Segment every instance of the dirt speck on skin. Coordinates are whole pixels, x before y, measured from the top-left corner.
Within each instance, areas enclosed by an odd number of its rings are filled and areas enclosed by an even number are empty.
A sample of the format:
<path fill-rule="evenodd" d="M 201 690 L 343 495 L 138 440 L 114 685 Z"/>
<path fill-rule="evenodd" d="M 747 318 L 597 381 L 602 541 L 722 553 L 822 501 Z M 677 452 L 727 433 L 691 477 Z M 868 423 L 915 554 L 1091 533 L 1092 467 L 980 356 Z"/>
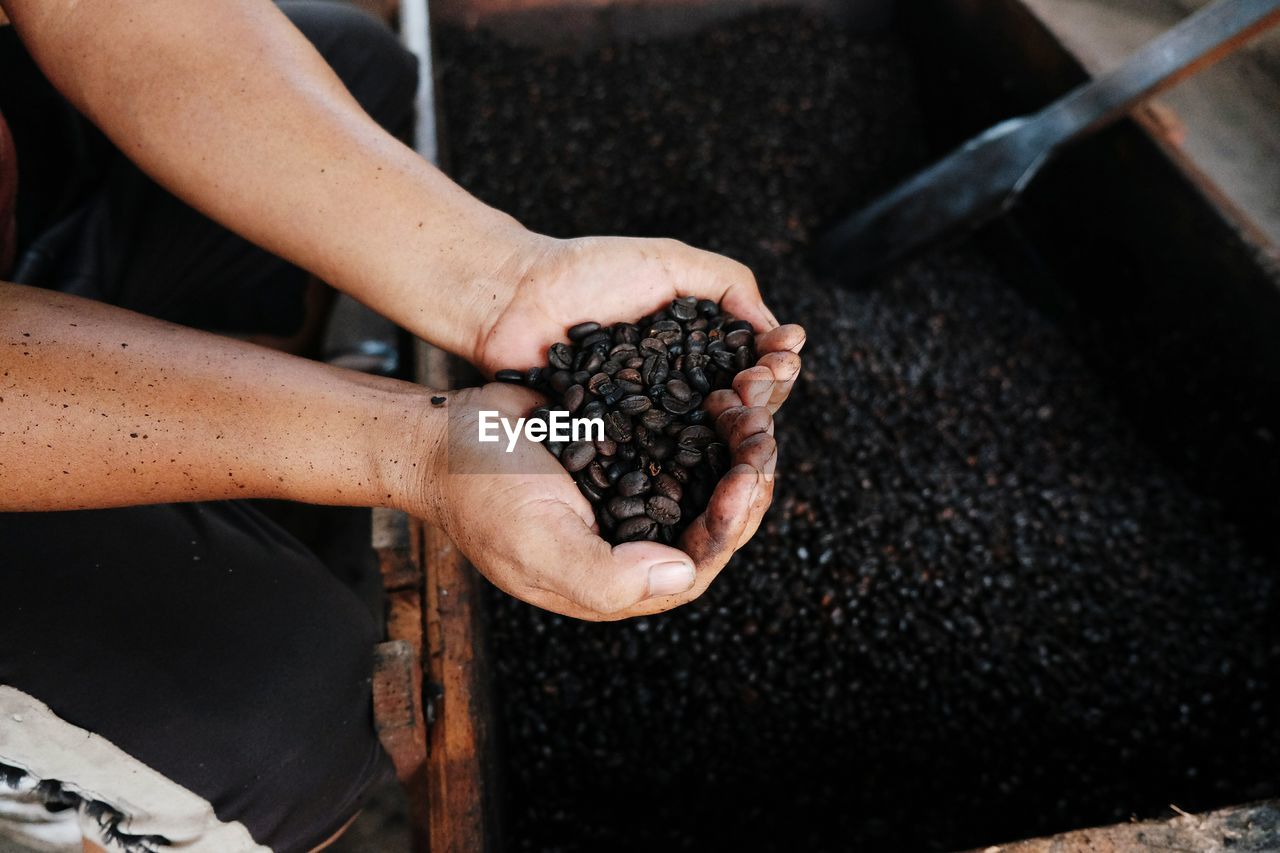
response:
<path fill-rule="evenodd" d="M 778 419 L 779 475 L 775 504 L 757 536 L 699 602 L 666 615 L 618 624 L 584 624 L 533 609 L 494 590 L 488 601 L 507 791 L 505 836 L 519 850 L 769 849 L 840 850 L 956 849 L 1162 812 L 1170 801 L 1192 810 L 1276 794 L 1279 641 L 1274 572 L 1250 551 L 1216 505 L 1197 496 L 1146 447 L 1071 345 L 970 247 L 914 262 L 875 291 L 839 292 L 812 277 L 804 256 L 821 223 L 890 184 L 923 156 L 909 54 L 892 39 L 857 39 L 800 12 L 767 12 L 685 40 L 614 46 L 577 56 L 548 57 L 456 31 L 442 32 L 445 110 L 456 177 L 471 190 L 536 229 L 561 236 L 594 233 L 672 236 L 731 255 L 751 266 L 777 316 L 807 326 L 804 377 Z"/>

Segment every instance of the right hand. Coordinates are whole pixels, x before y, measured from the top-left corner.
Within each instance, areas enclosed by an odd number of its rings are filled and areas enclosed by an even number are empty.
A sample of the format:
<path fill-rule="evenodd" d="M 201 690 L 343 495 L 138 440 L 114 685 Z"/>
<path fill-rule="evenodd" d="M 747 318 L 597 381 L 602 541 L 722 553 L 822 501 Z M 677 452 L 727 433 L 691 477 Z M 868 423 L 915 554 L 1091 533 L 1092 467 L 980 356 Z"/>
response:
<path fill-rule="evenodd" d="M 681 541 L 685 551 L 648 540 L 612 546 L 600 537 L 591 505 L 557 459 L 540 446 L 523 439 L 507 454 L 505 435 L 497 445 L 477 441 L 480 410 L 498 411 L 513 423 L 540 404 L 536 394 L 513 385 L 494 384 L 448 393 L 447 428 L 438 431 L 424 455 L 430 462 L 410 485 L 409 510 L 437 522 L 481 573 L 499 588 L 538 607 L 594 622 L 662 612 L 696 598 L 758 525 L 771 497 L 775 451 L 768 409 L 737 406 L 731 391 L 719 397 L 719 423 L 728 437 L 734 466 L 716 489 L 706 513 L 694 522 Z"/>

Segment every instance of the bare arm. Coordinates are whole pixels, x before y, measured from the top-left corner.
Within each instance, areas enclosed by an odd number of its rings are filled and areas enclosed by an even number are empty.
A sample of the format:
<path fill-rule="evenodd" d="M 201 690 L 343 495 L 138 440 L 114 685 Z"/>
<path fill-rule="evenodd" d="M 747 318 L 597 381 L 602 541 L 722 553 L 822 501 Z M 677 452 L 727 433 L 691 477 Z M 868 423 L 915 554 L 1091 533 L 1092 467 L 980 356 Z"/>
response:
<path fill-rule="evenodd" d="M 105 0 L 0 0 L 26 45 L 50 80 L 139 166 L 176 195 L 228 227 L 370 305 L 412 331 L 452 351 L 470 355 L 483 313 L 491 310 L 496 289 L 509 290 L 513 275 L 503 273 L 536 238 L 509 217 L 478 202 L 369 118 L 308 41 L 269 0 L 140 0 L 124 4 Z"/>
<path fill-rule="evenodd" d="M 91 301 L 0 282 L 0 511 L 87 508 L 206 499 L 275 497 L 315 503 L 362 505 L 404 504 L 399 466 L 406 462 L 410 440 L 432 416 L 421 388 L 406 383 L 370 378 L 240 342 L 165 323 Z"/>

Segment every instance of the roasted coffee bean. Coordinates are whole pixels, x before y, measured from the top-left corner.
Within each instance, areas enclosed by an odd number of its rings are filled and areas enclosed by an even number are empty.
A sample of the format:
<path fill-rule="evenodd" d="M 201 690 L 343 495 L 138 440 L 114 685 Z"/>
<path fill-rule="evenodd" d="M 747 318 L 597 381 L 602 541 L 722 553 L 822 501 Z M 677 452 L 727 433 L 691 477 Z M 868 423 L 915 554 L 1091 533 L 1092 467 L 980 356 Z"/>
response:
<path fill-rule="evenodd" d="M 682 400 L 679 398 L 669 394 L 664 396 L 661 402 L 662 408 L 674 415 L 683 415 L 694 409 L 694 405 L 689 398 Z"/>
<path fill-rule="evenodd" d="M 604 492 L 593 484 L 590 480 L 584 479 L 578 479 L 576 482 L 581 492 L 592 502 L 597 504 L 604 499 Z"/>
<path fill-rule="evenodd" d="M 635 496 L 618 496 L 608 500 L 607 507 L 610 514 L 619 521 L 645 514 L 646 510 L 646 502 L 643 497 Z"/>
<path fill-rule="evenodd" d="M 697 317 L 697 301 L 696 297 L 686 297 L 688 298 L 678 299 L 672 302 L 670 309 L 671 314 L 676 320 L 685 321 L 690 321 Z"/>
<path fill-rule="evenodd" d="M 494 377 L 496 381 L 517 384 L 525 384 L 526 374 L 523 370 L 505 369 L 496 372 Z"/>
<path fill-rule="evenodd" d="M 549 380 L 549 384 L 552 390 L 558 393 L 562 394 L 574 383 L 572 373 L 566 370 L 559 370 L 552 373 Z"/>
<path fill-rule="evenodd" d="M 548 441 L 543 443 L 544 447 L 555 456 L 558 458 L 562 457 L 565 443 L 556 441 Z"/>
<path fill-rule="evenodd" d="M 654 538 L 657 534 L 659 525 L 645 515 L 640 515 L 619 523 L 616 529 L 616 534 L 619 541 L 635 541 Z"/>
<path fill-rule="evenodd" d="M 567 370 L 573 365 L 573 351 L 569 346 L 563 343 L 556 343 L 551 346 L 548 353 L 548 360 L 551 366 L 559 370 Z"/>
<path fill-rule="evenodd" d="M 590 377 L 587 384 L 587 390 L 598 396 L 602 396 L 607 392 L 600 390 L 607 385 L 611 388 L 613 384 L 611 378 L 607 373 L 599 372 Z"/>
<path fill-rule="evenodd" d="M 619 410 L 629 415 L 637 415 L 648 411 L 653 405 L 647 396 L 636 394 L 623 398 L 618 405 Z"/>
<path fill-rule="evenodd" d="M 593 443 L 580 441 L 571 443 L 566 447 L 561 457 L 561 461 L 565 468 L 571 472 L 577 472 L 585 468 L 595 457 L 597 452 Z"/>
<path fill-rule="evenodd" d="M 698 300 L 697 306 L 699 313 L 703 316 L 709 318 L 718 316 L 720 312 L 719 304 L 711 300 Z"/>
<path fill-rule="evenodd" d="M 665 356 L 651 355 L 645 361 L 641 372 L 644 383 L 651 386 L 663 384 L 669 374 L 669 368 Z"/>
<path fill-rule="evenodd" d="M 683 489 L 678 481 L 668 473 L 661 473 L 651 479 L 651 489 L 654 494 L 661 495 L 673 501 L 679 502 L 683 495 Z"/>
<path fill-rule="evenodd" d="M 679 434 L 679 442 L 697 448 L 703 448 L 717 439 L 715 431 L 708 427 L 699 425 L 691 425 L 683 428 Z"/>
<path fill-rule="evenodd" d="M 683 381 L 679 379 L 670 379 L 665 383 L 666 395 L 674 398 L 680 401 L 688 401 L 692 395 L 690 387 Z"/>
<path fill-rule="evenodd" d="M 704 396 L 719 388 L 730 387 L 738 360 L 755 357 L 749 326 L 716 308 L 710 309 L 694 297 L 684 297 L 634 324 L 616 324 L 608 329 L 589 323 L 573 328 L 569 344 L 555 343 L 547 350 L 547 364 L 521 373 L 523 384 L 552 396 L 554 407 L 575 416 L 604 420 L 604 439 L 547 444 L 595 506 L 600 531 L 614 543 L 629 537 L 673 543 L 681 531 L 675 527 L 683 517 L 695 517 L 706 504 L 697 502 L 710 493 L 723 470 L 727 451 L 706 425 L 710 416 L 702 406 Z M 660 524 L 648 516 L 622 531 L 622 525 L 635 519 L 652 485 Z M 549 407 L 540 407 L 531 418 L 549 422 Z M 510 371 L 506 381 L 515 381 L 515 371 Z M 726 346 L 729 338 L 740 347 Z"/>
<path fill-rule="evenodd" d="M 595 322 L 583 322 L 568 328 L 567 335 L 571 341 L 579 342 L 600 329 L 600 324 Z"/>
<path fill-rule="evenodd" d="M 667 347 L 665 343 L 655 338 L 650 337 L 642 340 L 639 346 L 639 354 L 647 358 L 651 356 L 665 357 L 668 353 Z"/>
<path fill-rule="evenodd" d="M 607 348 L 611 341 L 611 337 L 609 333 L 605 331 L 598 331 L 584 338 L 579 344 L 583 349 L 595 349 L 596 353 L 603 355 L 599 348 L 603 346 Z"/>
<path fill-rule="evenodd" d="M 652 459 L 660 461 L 672 458 L 676 452 L 676 442 L 670 438 L 664 435 L 659 435 L 655 436 L 651 435 L 644 446 Z"/>
<path fill-rule="evenodd" d="M 703 395 L 710 393 L 712 389 L 712 385 L 704 370 L 700 367 L 694 367 L 688 371 L 688 380 L 691 387 Z"/>
<path fill-rule="evenodd" d="M 734 351 L 733 359 L 733 369 L 740 372 L 751 366 L 752 360 L 752 354 L 747 346 L 743 346 Z"/>
<path fill-rule="evenodd" d="M 653 430 L 661 430 L 668 426 L 672 421 L 672 415 L 659 408 L 650 408 L 640 418 L 641 423 L 647 428 Z"/>
<path fill-rule="evenodd" d="M 617 483 L 616 487 L 619 494 L 628 497 L 647 493 L 650 486 L 650 476 L 643 471 L 633 471 L 622 476 Z"/>
<path fill-rule="evenodd" d="M 603 493 L 611 484 L 608 479 L 607 473 L 604 467 L 598 458 L 589 463 L 584 472 L 587 476 L 592 484 Z"/>
<path fill-rule="evenodd" d="M 605 434 L 611 439 L 620 444 L 629 443 L 633 437 L 633 427 L 629 416 L 619 411 L 612 411 L 604 415 L 604 426 Z"/>
<path fill-rule="evenodd" d="M 678 444 L 676 452 L 673 458 L 676 463 L 683 466 L 691 468 L 695 466 L 702 460 L 703 456 L 702 451 L 684 444 Z"/>
<path fill-rule="evenodd" d="M 677 502 L 667 497 L 660 495 L 653 495 L 645 503 L 645 511 L 648 517 L 664 525 L 672 525 L 678 522 L 681 516 L 681 509 Z"/>

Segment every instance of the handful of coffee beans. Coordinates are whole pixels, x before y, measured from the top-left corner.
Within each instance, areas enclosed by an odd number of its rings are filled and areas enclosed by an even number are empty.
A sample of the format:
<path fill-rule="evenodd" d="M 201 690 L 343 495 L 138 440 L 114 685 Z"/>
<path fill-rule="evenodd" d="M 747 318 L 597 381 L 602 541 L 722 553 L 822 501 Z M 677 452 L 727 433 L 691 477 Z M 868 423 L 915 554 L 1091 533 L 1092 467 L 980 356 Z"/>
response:
<path fill-rule="evenodd" d="M 635 323 L 620 323 L 607 327 L 589 321 L 568 329 L 569 342 L 550 346 L 547 366 L 497 372 L 496 379 L 524 385 L 550 398 L 550 405 L 535 410 L 531 417 L 546 421 L 556 409 L 575 417 L 603 419 L 603 440 L 543 443 L 573 476 L 583 494 L 592 502 L 603 538 L 613 543 L 650 539 L 669 544 L 705 509 L 717 482 L 729 468 L 730 452 L 714 429 L 703 401 L 713 391 L 729 387 L 737 373 L 756 363 L 752 324 L 721 310 L 716 302 L 687 297 L 673 301 L 668 307 Z"/>

